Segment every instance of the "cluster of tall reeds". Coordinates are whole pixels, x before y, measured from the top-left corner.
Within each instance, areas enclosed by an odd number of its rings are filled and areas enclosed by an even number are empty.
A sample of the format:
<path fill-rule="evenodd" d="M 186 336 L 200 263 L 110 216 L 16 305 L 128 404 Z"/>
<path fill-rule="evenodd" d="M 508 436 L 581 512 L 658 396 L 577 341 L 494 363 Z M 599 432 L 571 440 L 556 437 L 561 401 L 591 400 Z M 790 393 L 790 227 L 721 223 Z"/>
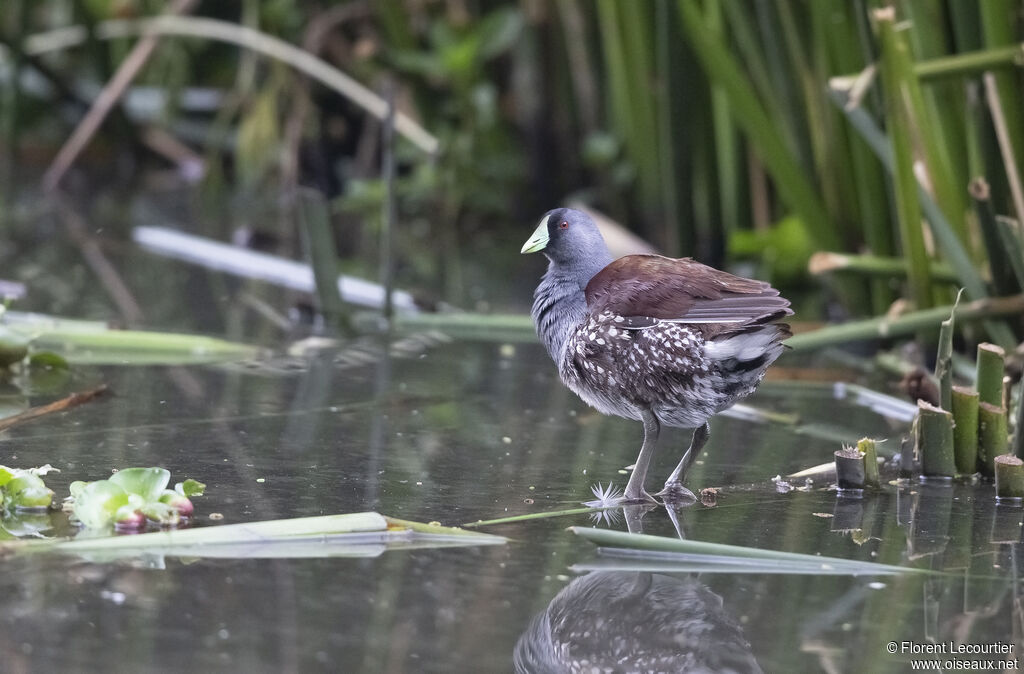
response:
<path fill-rule="evenodd" d="M 638 194 L 681 230 L 661 237 L 700 246 L 700 223 L 716 223 L 727 238 L 749 225 L 766 233 L 762 240 L 775 256 L 787 256 L 786 238 L 771 238 L 771 229 L 787 215 L 796 214 L 812 249 L 822 252 L 854 252 L 854 256 L 816 258 L 816 271 L 846 271 L 839 289 L 852 311 L 881 313 L 901 294 L 922 310 L 949 301 L 955 284 L 965 288 L 968 300 L 1016 294 L 1024 288 L 1024 255 L 1019 220 L 1024 207 L 1020 179 L 1024 156 L 1019 2 L 943 3 L 908 0 L 874 9 L 867 3 L 739 3 L 716 0 L 645 3 L 645 7 L 599 1 L 598 21 L 606 65 L 612 125 L 637 167 Z M 671 36 L 677 30 L 707 79 L 695 82 L 688 71 L 689 55 Z M 1014 338 L 1004 325 L 989 324 L 989 337 L 1007 347 Z M 672 192 L 678 199 L 656 198 Z"/>

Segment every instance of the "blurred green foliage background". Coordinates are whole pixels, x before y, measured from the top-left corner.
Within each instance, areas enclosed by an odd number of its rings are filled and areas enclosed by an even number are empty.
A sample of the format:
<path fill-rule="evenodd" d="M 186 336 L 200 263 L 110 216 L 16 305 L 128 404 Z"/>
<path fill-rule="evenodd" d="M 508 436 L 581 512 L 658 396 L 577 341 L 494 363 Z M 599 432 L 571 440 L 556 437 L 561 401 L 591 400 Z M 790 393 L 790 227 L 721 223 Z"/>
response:
<path fill-rule="evenodd" d="M 277 38 L 388 99 L 438 141 L 436 153 L 401 138 L 394 149 L 398 169 L 396 254 L 409 278 L 435 278 L 440 297 L 457 304 L 471 300 L 460 262 L 476 240 L 517 241 L 544 210 L 577 200 L 605 212 L 670 255 L 690 255 L 714 265 L 739 265 L 788 289 L 817 288 L 807 269 L 815 253 L 845 253 L 841 269 L 833 256 L 811 265 L 825 283 L 818 305 L 846 315 L 878 315 L 901 297 L 920 309 L 948 302 L 959 285 L 970 299 L 1018 294 L 1024 289 L 1021 180 L 1024 158 L 1021 22 L 1024 4 L 1017 0 L 776 1 L 760 0 L 407 0 L 297 1 L 5 0 L 0 10 L 2 121 L 0 138 L 7 207 L 20 189 L 34 186 L 89 105 L 160 13 L 181 15 L 175 30 L 160 30 L 155 50 L 57 189 L 88 196 L 102 183 L 139 184 L 141 169 L 176 167 L 178 179 L 197 188 L 209 210 L 271 204 L 303 184 L 330 198 L 339 254 L 346 260 L 375 261 L 383 202 L 381 120 L 357 102 L 268 53 L 259 40 Z M 208 25 L 250 36 L 245 47 L 202 32 Z M 279 236 L 296 236 L 282 219 Z"/>

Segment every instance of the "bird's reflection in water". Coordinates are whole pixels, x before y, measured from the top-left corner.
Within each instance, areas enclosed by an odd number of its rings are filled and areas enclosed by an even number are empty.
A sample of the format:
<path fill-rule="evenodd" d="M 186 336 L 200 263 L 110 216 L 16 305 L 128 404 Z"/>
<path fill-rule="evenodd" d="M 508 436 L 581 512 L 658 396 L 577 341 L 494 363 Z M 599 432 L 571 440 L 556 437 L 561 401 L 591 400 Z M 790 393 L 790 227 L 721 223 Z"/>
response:
<path fill-rule="evenodd" d="M 758 673 L 762 671 L 755 659 L 738 623 L 723 607 L 722 599 L 695 578 L 683 578 L 656 573 L 607 571 L 591 573 L 576 579 L 563 589 L 531 623 L 516 645 L 514 660 L 516 671 L 521 674 L 604 673 Z"/>

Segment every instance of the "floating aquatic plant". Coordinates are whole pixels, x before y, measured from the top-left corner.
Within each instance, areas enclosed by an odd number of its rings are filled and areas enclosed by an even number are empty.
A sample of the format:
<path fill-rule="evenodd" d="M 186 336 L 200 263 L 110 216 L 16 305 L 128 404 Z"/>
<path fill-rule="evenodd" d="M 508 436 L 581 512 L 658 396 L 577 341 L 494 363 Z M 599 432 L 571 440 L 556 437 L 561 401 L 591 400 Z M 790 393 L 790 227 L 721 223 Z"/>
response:
<path fill-rule="evenodd" d="M 126 530 L 143 528 L 150 522 L 165 526 L 175 526 L 193 514 L 194 507 L 189 497 L 203 495 L 205 484 L 191 479 L 177 483 L 173 490 L 167 488 L 171 474 L 165 469 L 156 467 L 146 468 L 136 467 L 118 471 L 108 479 L 91 482 L 75 481 L 70 486 L 72 515 L 87 528 L 101 529 L 113 525 L 117 528 Z"/>
<path fill-rule="evenodd" d="M 22 469 L 0 466 L 0 494 L 5 512 L 30 509 L 44 509 L 50 506 L 54 493 L 46 486 L 41 477 L 47 473 L 56 470 L 48 464 L 39 468 Z"/>

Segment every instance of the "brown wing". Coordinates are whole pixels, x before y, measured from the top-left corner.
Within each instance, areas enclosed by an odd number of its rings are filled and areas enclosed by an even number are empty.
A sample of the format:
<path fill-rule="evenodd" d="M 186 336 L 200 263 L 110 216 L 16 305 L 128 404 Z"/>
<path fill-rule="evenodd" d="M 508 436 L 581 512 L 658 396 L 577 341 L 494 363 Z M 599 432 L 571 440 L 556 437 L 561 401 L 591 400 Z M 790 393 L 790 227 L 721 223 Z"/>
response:
<path fill-rule="evenodd" d="M 689 323 L 760 323 L 790 315 L 789 301 L 779 296 L 778 291 L 765 282 L 736 276 L 699 263 L 690 258 L 674 259 L 656 255 L 629 255 L 613 261 L 590 280 L 585 290 L 588 307 L 595 314 L 610 311 L 627 319 L 629 327 L 645 327 L 656 322 L 643 319 Z"/>

